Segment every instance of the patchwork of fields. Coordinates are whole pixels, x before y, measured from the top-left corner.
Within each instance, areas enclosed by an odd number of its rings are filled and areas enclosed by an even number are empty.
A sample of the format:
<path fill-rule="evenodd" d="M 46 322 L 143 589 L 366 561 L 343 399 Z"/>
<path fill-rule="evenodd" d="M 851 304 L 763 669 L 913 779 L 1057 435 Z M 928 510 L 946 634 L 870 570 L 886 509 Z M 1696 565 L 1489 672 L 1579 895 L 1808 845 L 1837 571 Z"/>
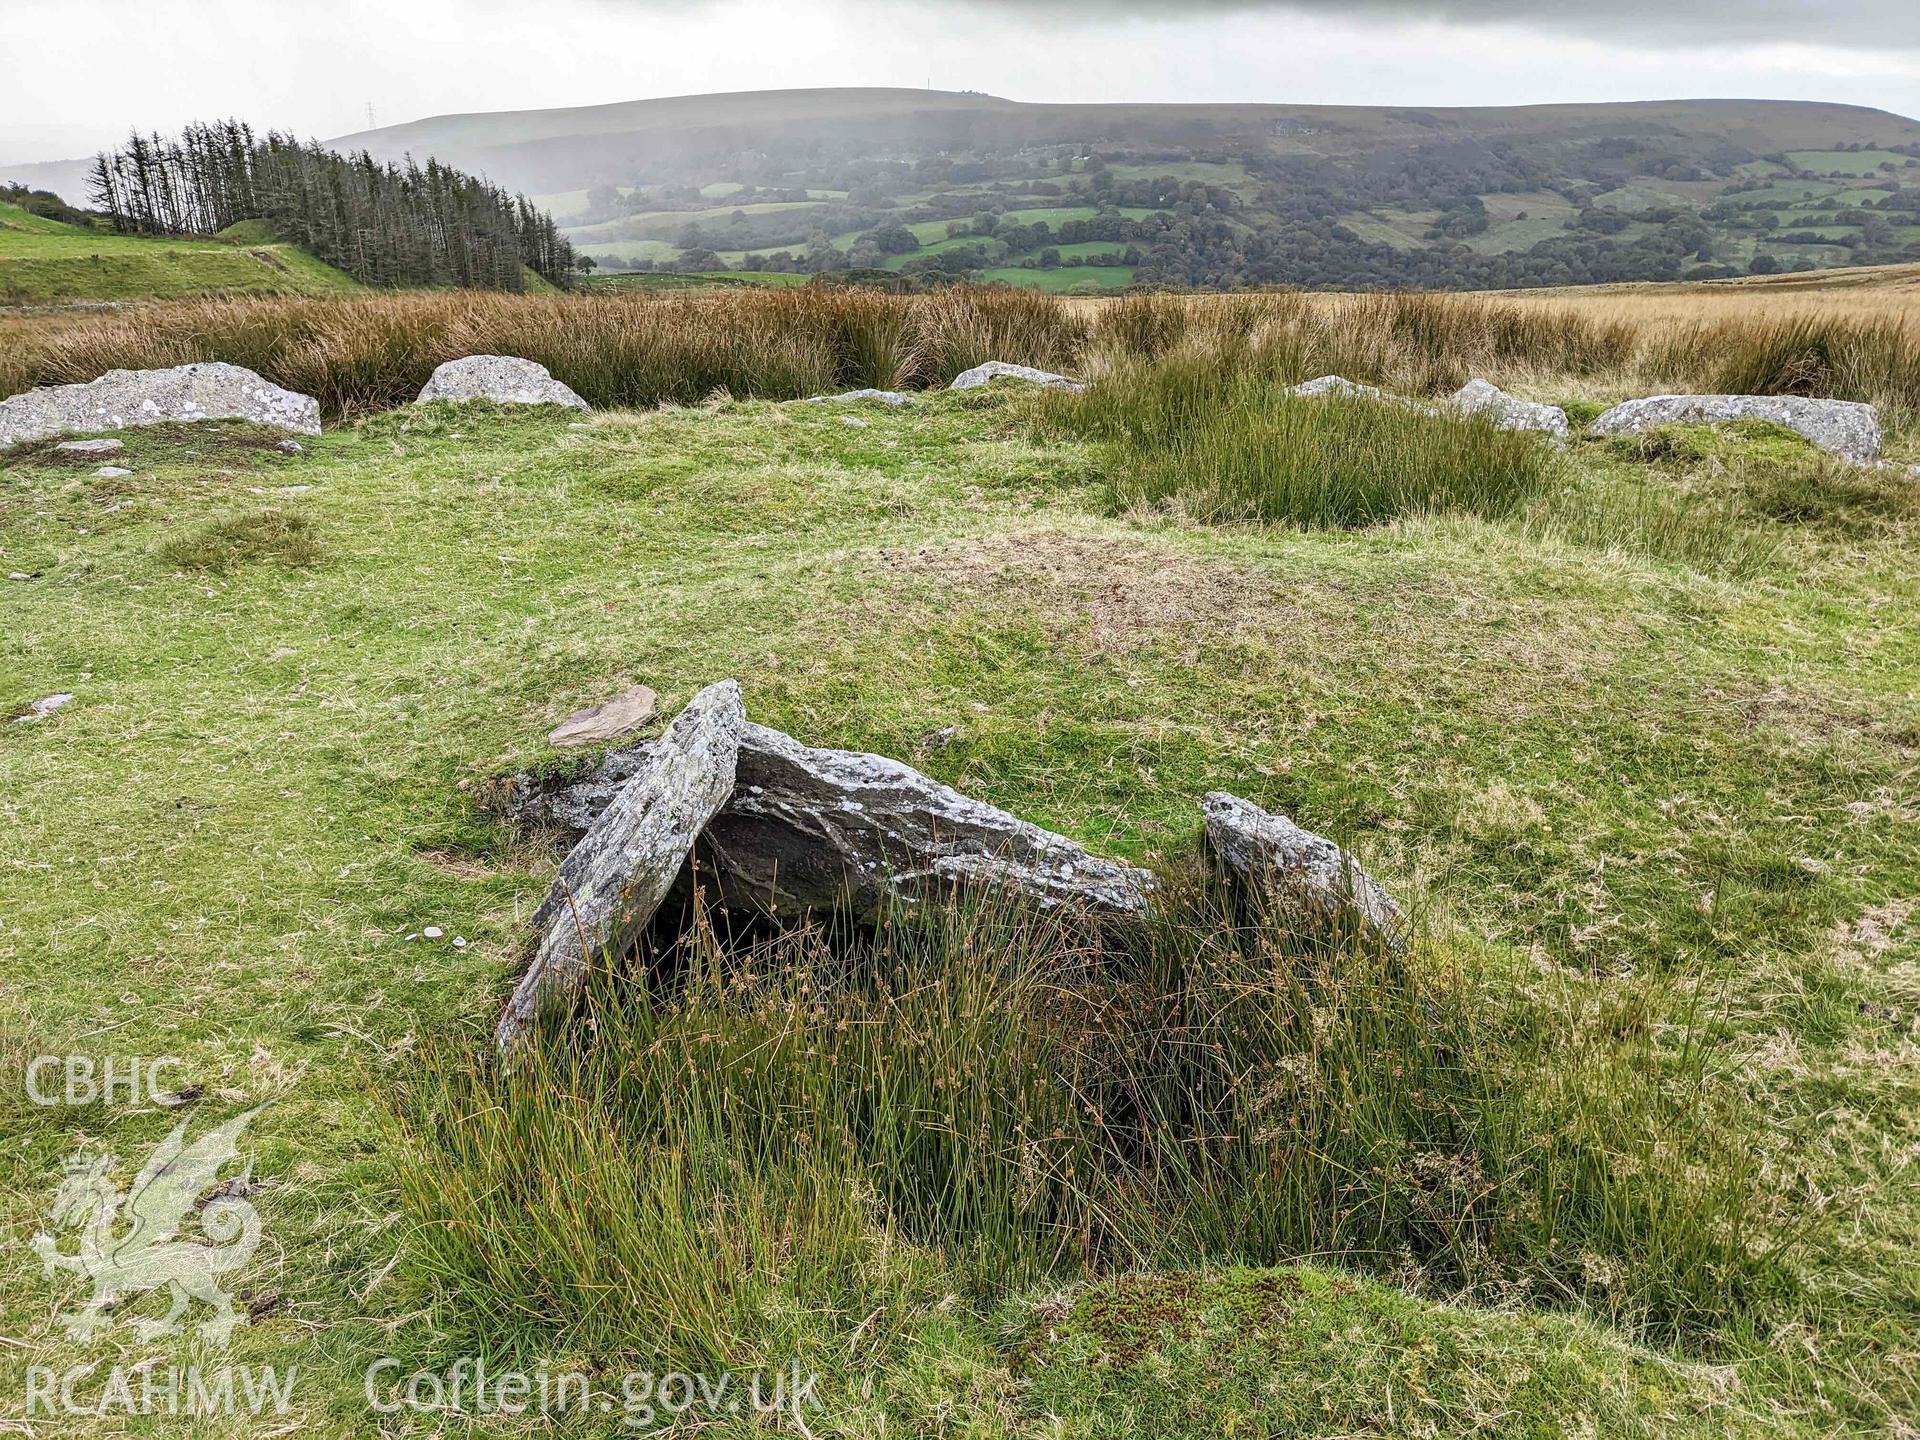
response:
<path fill-rule="evenodd" d="M 750 186 L 738 181 L 615 186 L 539 197 L 557 210 L 574 244 L 607 264 L 667 269 L 818 270 L 839 265 L 986 278 L 1060 292 L 1103 294 L 1137 281 L 1225 286 L 1253 277 L 1339 289 L 1392 281 L 1449 288 L 1456 273 L 1492 286 L 1535 275 L 1534 283 L 1799 271 L 1909 258 L 1920 251 L 1916 153 L 1871 146 L 1787 149 L 1743 159 L 1677 158 L 1684 144 L 1614 140 L 1542 149 L 1543 160 L 1527 167 L 1503 150 L 1465 156 L 1440 144 L 1429 162 L 1417 144 L 1397 159 L 1408 178 L 1391 182 L 1392 166 L 1355 157 L 1237 159 L 1166 147 L 1153 159 L 1118 146 L 966 153 L 964 164 L 945 164 L 950 183 L 929 189 L 919 166 L 871 164 L 850 190 L 819 187 L 830 169 L 802 166 Z M 1555 165 L 1567 165 L 1582 177 L 1550 176 Z M 1451 166 L 1463 171 L 1456 184 L 1439 179 Z M 1528 185 L 1507 178 L 1516 169 L 1533 177 Z"/>

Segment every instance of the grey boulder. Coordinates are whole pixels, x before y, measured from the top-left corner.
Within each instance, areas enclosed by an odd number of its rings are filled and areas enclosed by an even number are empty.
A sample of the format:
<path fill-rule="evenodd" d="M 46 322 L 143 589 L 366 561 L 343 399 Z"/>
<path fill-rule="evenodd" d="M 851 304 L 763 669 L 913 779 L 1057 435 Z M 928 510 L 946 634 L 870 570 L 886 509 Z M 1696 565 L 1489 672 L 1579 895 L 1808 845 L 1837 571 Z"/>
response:
<path fill-rule="evenodd" d="M 1079 393 L 1085 389 L 1084 385 L 1067 377 L 1026 366 L 996 361 L 989 361 L 957 376 L 949 388 L 953 390 L 964 391 L 986 386 L 996 379 L 1012 379 L 1070 393 Z"/>
<path fill-rule="evenodd" d="M 894 409 L 910 406 L 914 399 L 906 393 L 872 388 L 865 388 L 830 396 L 817 396 L 798 402 L 811 405 L 861 403 L 865 402 L 878 403 Z"/>
<path fill-rule="evenodd" d="M 1859 464 L 1870 464 L 1879 458 L 1883 437 L 1878 411 L 1871 404 L 1790 396 L 1664 395 L 1625 402 L 1602 414 L 1592 424 L 1593 433 L 1610 437 L 1630 435 L 1668 424 L 1708 424 L 1750 419 L 1769 421 L 1794 431 L 1818 448 Z"/>
<path fill-rule="evenodd" d="M 1502 430 L 1541 432 L 1564 445 L 1569 434 L 1569 422 L 1564 410 L 1555 406 L 1521 400 L 1507 394 L 1489 382 L 1478 378 L 1470 381 L 1451 398 L 1454 406 L 1468 416 L 1486 416 Z"/>
<path fill-rule="evenodd" d="M 1437 409 L 1429 404 L 1335 375 L 1325 375 L 1291 387 L 1291 394 L 1305 398 L 1320 398 L 1330 396 L 1343 398 L 1366 399 L 1399 406 L 1431 416 L 1439 413 Z"/>
<path fill-rule="evenodd" d="M 497 1024 L 496 1039 L 503 1048 L 518 1040 L 544 1009 L 564 1007 L 580 994 L 593 962 L 621 953 L 633 944 L 658 909 L 702 833 L 733 792 L 745 711 L 738 683 L 728 679 L 700 691 L 659 740 L 647 747 L 629 775 L 562 864 L 559 877 L 532 919 L 538 939 L 535 952 Z"/>
<path fill-rule="evenodd" d="M 1404 912 L 1388 893 L 1340 846 L 1231 794 L 1215 791 L 1204 798 L 1205 834 L 1209 848 L 1230 873 L 1252 893 L 1290 919 L 1319 929 L 1337 929 L 1346 917 L 1356 917 L 1363 933 L 1395 946 L 1404 942 Z"/>
<path fill-rule="evenodd" d="M 114 370 L 89 383 L 34 389 L 0 402 L 0 447 L 70 432 L 91 433 L 169 422 L 236 419 L 310 435 L 321 433 L 318 401 L 272 384 L 249 369 L 218 361 L 153 370 Z"/>
<path fill-rule="evenodd" d="M 116 453 L 124 449 L 124 442 L 116 439 L 81 439 L 61 442 L 54 447 L 58 451 L 90 456 L 95 456 Z"/>
<path fill-rule="evenodd" d="M 476 355 L 450 361 L 438 366 L 414 403 L 423 404 L 439 401 L 458 402 L 482 400 L 503 404 L 558 405 L 584 411 L 591 407 L 569 387 L 553 378 L 544 366 L 522 358 L 494 355 Z"/>

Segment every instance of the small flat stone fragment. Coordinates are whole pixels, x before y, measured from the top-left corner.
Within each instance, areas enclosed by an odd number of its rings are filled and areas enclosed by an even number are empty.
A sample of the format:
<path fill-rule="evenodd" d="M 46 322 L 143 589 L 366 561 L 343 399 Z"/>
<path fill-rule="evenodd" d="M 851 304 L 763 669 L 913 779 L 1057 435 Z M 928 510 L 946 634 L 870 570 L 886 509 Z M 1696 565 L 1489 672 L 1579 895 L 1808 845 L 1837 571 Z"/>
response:
<path fill-rule="evenodd" d="M 1011 379 L 1069 393 L 1079 393 L 1085 389 L 1084 385 L 1067 377 L 1031 367 L 996 361 L 990 361 L 963 373 L 954 380 L 949 389 L 963 391 L 983 387 L 998 379 Z"/>
<path fill-rule="evenodd" d="M 60 442 L 54 448 L 58 451 L 94 456 L 116 453 L 124 449 L 124 442 L 116 439 L 104 438 L 82 439 Z"/>
<path fill-rule="evenodd" d="M 859 403 L 866 402 L 882 404 L 891 408 L 902 408 L 914 404 L 913 397 L 907 393 L 870 388 L 865 388 L 829 396 L 816 396 L 797 402 L 810 405 Z"/>
<path fill-rule="evenodd" d="M 16 717 L 16 723 L 28 723 L 45 718 L 72 701 L 76 697 L 71 693 L 61 692 L 46 696 L 31 702 L 26 713 Z"/>
<path fill-rule="evenodd" d="M 577 748 L 613 742 L 634 736 L 657 715 L 658 696 L 655 691 L 645 685 L 635 685 L 609 701 L 574 712 L 548 735 L 548 743 L 555 748 Z"/>
<path fill-rule="evenodd" d="M 103 466 L 98 468 L 93 472 L 96 478 L 108 478 L 123 477 L 133 473 L 131 469 L 115 466 Z"/>

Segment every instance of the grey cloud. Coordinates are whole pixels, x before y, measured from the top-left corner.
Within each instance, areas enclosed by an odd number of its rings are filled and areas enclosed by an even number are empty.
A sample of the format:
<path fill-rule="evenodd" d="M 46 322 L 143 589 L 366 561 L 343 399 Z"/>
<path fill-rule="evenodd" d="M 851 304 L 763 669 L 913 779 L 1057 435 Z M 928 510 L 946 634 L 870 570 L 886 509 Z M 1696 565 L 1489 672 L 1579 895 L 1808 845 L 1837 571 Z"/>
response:
<path fill-rule="evenodd" d="M 1291 14 L 1329 18 L 1431 21 L 1462 25 L 1513 25 L 1536 31 L 1610 40 L 1628 49 L 1679 41 L 1692 44 L 1799 44 L 1904 50 L 1920 48 L 1920 8 L 1910 0 L 1613 0 L 1607 4 L 1590 0 L 1104 0 L 1100 13 L 1145 18 L 1177 18 L 1203 13 Z M 1083 0 L 973 0 L 981 8 L 1039 17 L 1087 15 Z"/>

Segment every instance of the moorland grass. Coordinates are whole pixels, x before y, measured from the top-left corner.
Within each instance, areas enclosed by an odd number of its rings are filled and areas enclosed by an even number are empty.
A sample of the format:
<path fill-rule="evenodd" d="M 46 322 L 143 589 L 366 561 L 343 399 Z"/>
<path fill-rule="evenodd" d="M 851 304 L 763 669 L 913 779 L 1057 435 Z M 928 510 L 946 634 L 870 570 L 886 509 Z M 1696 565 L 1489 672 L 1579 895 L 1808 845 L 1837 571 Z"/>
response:
<path fill-rule="evenodd" d="M 1920 414 L 1920 329 L 1908 318 L 1851 319 L 1791 314 L 1778 319 L 1764 317 L 1691 323 L 1664 337 L 1653 347 L 1650 364 L 1654 372 L 1710 392 L 1740 394 L 1784 394 L 1874 402 L 1893 412 L 1885 418 L 1902 425 Z"/>
<path fill-rule="evenodd" d="M 1911 319 L 1839 315 L 1776 322 L 1761 311 L 1736 318 L 1641 325 L 1614 316 L 1469 296 L 1413 295 L 1132 296 L 1109 302 L 1076 301 L 1002 288 L 956 287 L 916 297 L 810 285 L 771 291 L 616 293 L 599 286 L 577 295 L 391 294 L 317 300 L 173 302 L 26 329 L 0 353 L 0 393 L 95 378 L 110 368 L 145 368 L 216 359 L 247 365 L 278 383 L 317 397 L 330 417 L 357 415 L 410 401 L 438 363 L 472 353 L 508 353 L 539 361 L 597 407 L 698 403 L 715 394 L 789 400 L 837 387 L 939 387 L 982 360 L 997 359 L 1093 375 L 1184 346 L 1252 346 L 1296 380 L 1331 372 L 1412 395 L 1445 395 L 1475 375 L 1557 399 L 1623 398 L 1655 388 L 1809 394 L 1875 401 L 1899 424 L 1920 411 L 1920 341 Z"/>
<path fill-rule="evenodd" d="M 1838 476 L 1767 433 L 1705 432 L 1646 453 L 1580 440 L 1558 482 L 1500 520 L 1453 512 L 1340 530 L 1111 512 L 1102 445 L 1039 424 L 1056 399 L 993 388 L 844 424 L 828 408 L 728 402 L 631 414 L 411 408 L 336 426 L 293 456 L 231 426 L 128 430 L 122 478 L 29 446 L 0 458 L 7 635 L 0 709 L 68 690 L 72 704 L 0 730 L 0 1212 L 18 1237 L 44 1226 L 63 1159 L 84 1142 L 113 1147 L 124 1184 L 181 1117 L 163 1107 L 32 1107 L 20 1072 L 35 1053 L 178 1055 L 202 1127 L 272 1095 L 246 1140 L 268 1241 L 237 1280 L 260 1313 L 234 1339 L 234 1363 L 299 1363 L 302 1433 L 367 1434 L 364 1368 L 382 1354 L 440 1369 L 476 1349 L 609 1373 L 644 1355 L 818 1369 L 828 1404 L 811 1433 L 1019 1436 L 1340 1433 L 1890 1435 L 1916 1412 L 1916 967 L 1917 507 L 1895 474 Z M 514 1092 L 479 1061 L 558 858 L 480 806 L 488 785 L 537 761 L 563 715 L 643 680 L 674 701 L 732 673 L 755 717 L 809 741 L 885 752 L 1091 846 L 1179 876 L 1206 789 L 1229 788 L 1346 844 L 1421 917 L 1409 957 L 1305 955 L 1199 915 L 1163 945 L 1096 957 L 1028 923 L 1035 947 L 1093 986 L 958 960 L 921 990 L 865 988 L 837 951 L 707 950 L 740 987 L 603 995 L 605 1025 Z M 67 1341 L 53 1317 L 82 1291 L 19 1244 L 0 1252 L 0 1388 L 18 1396 L 21 1367 L 191 1358 L 119 1330 L 92 1348 Z M 1626 485 L 1713 500 L 1768 553 L 1759 569 L 1724 563 L 1714 546 L 1633 545 L 1535 526 L 1544 506 L 1595 509 Z M 255 510 L 296 468 L 323 562 L 186 572 L 159 546 Z M 1021 1171 L 1007 1137 L 1024 1101 L 1061 1130 L 1060 1169 Z M 393 1428 L 533 1431 L 536 1422 L 433 1414 Z M 861 1085 L 787 1035 L 874 1061 Z M 923 969 L 954 947 L 923 931 L 895 972 Z M 259 1434 L 245 1415 L 194 1422 L 207 1435 Z M 1100 1103 L 1065 1114 L 1064 1074 Z M 696 1060 L 695 1110 L 668 1093 Z"/>
<path fill-rule="evenodd" d="M 658 1363 L 672 1354 L 714 1364 L 765 1336 L 768 1305 L 850 1304 L 849 1281 L 874 1269 L 890 1236 L 936 1256 L 976 1295 L 1113 1273 L 1328 1255 L 1434 1293 L 1537 1296 L 1602 1314 L 1635 1338 L 1670 1344 L 1773 1315 L 1793 1289 L 1792 1234 L 1766 1223 L 1751 1112 L 1715 1078 L 1714 1046 L 1700 1033 L 1596 1043 L 1567 1011 L 1477 983 L 1428 952 L 1317 937 L 1281 912 L 1244 916 L 1199 868 L 1164 876 L 1152 924 L 1104 947 L 1060 913 L 978 897 L 890 915 L 869 935 L 812 926 L 747 943 L 720 939 L 703 911 L 672 947 L 606 971 L 588 1015 L 505 1067 L 455 1054 L 420 1096 L 403 1184 L 421 1224 L 421 1257 L 478 1339 L 539 1350 L 559 1336 L 605 1362 Z"/>
<path fill-rule="evenodd" d="M 292 569 L 313 563 L 321 554 L 321 545 L 310 519 L 270 507 L 201 525 L 190 532 L 169 536 L 156 547 L 156 554 L 167 563 L 188 571 L 224 574 L 246 564 L 270 561 Z"/>

